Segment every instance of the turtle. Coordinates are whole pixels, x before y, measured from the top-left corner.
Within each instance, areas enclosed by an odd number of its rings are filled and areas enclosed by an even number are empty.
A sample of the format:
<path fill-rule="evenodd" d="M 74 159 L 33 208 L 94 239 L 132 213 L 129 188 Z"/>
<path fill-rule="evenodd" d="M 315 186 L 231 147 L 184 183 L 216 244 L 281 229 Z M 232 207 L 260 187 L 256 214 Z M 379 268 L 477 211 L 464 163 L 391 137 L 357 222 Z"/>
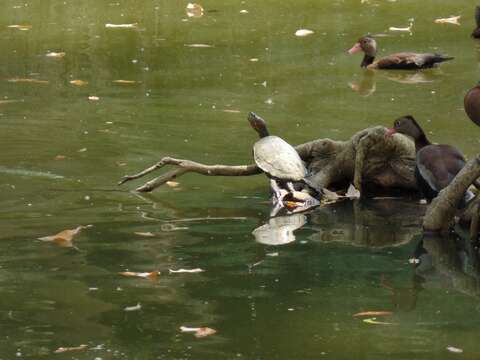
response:
<path fill-rule="evenodd" d="M 303 182 L 309 188 L 315 190 L 314 187 L 309 184 L 307 168 L 297 152 L 291 145 L 281 138 L 277 136 L 270 135 L 266 125 L 266 121 L 251 111 L 247 117 L 252 127 L 258 134 L 260 138 L 253 146 L 253 156 L 256 164 L 270 179 L 270 184 L 274 194 L 274 201 L 279 208 L 284 207 L 283 200 L 288 195 L 289 200 L 287 205 L 294 204 L 301 204 L 302 208 L 308 204 L 308 208 L 318 205 L 318 201 L 307 193 L 298 191 L 294 187 L 293 182 Z M 275 208 L 273 212 L 280 210 Z"/>

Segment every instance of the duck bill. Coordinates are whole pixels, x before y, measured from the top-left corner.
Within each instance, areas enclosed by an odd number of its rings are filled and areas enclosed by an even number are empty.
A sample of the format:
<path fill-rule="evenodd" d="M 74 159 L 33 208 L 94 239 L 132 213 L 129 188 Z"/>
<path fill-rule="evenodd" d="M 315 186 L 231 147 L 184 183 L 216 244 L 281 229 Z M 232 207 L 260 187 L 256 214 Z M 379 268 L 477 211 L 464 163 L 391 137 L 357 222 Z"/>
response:
<path fill-rule="evenodd" d="M 362 49 L 360 43 L 356 43 L 352 48 L 348 50 L 348 53 L 351 55 L 362 51 Z"/>
<path fill-rule="evenodd" d="M 384 136 L 386 137 L 384 138 L 388 138 L 390 137 L 397 132 L 395 128 L 390 128 L 388 129 L 387 129 Z"/>

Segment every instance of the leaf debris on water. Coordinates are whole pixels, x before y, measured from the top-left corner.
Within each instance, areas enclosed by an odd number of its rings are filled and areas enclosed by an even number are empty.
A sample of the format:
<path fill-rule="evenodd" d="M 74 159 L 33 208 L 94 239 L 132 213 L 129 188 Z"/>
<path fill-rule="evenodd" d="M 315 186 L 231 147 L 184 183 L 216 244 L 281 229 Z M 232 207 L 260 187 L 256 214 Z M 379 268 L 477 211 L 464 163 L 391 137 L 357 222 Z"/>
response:
<path fill-rule="evenodd" d="M 106 25 L 105 23 L 105 28 L 111 28 L 128 29 L 134 29 L 138 28 L 138 23 L 120 24 L 115 24 L 107 23 Z"/>
<path fill-rule="evenodd" d="M 180 184 L 178 182 L 172 181 L 167 181 L 166 184 L 167 185 L 170 187 L 174 188 L 175 187 L 179 186 Z"/>
<path fill-rule="evenodd" d="M 214 47 L 213 45 L 197 43 L 193 44 L 184 44 L 185 47 L 200 48 L 210 48 Z"/>
<path fill-rule="evenodd" d="M 447 346 L 446 348 L 449 352 L 456 353 L 463 353 L 463 349 L 451 346 Z"/>
<path fill-rule="evenodd" d="M 134 80 L 130 80 L 118 79 L 119 80 L 114 80 L 111 82 L 118 84 L 124 84 L 126 85 L 135 84 L 138 82 Z"/>
<path fill-rule="evenodd" d="M 441 24 L 447 24 L 460 25 L 459 20 L 462 17 L 460 16 L 452 16 L 448 18 L 438 18 L 434 20 L 434 23 Z"/>
<path fill-rule="evenodd" d="M 193 17 L 197 18 L 202 17 L 204 13 L 204 9 L 203 8 L 200 4 L 196 3 L 188 3 L 186 7 L 186 13 L 188 17 Z"/>
<path fill-rule="evenodd" d="M 182 269 L 184 268 L 176 270 L 170 269 L 169 268 L 169 273 L 194 273 L 203 272 L 206 271 L 200 268 L 188 269 Z"/>
<path fill-rule="evenodd" d="M 9 82 L 14 83 L 30 83 L 43 84 L 47 84 L 50 82 L 47 80 L 42 80 L 30 78 L 11 78 L 6 80 Z"/>
<path fill-rule="evenodd" d="M 64 52 L 48 52 L 45 56 L 49 57 L 58 58 L 62 58 L 67 54 Z"/>
<path fill-rule="evenodd" d="M 387 322 L 377 321 L 375 317 L 371 318 L 363 319 L 363 323 L 364 322 L 368 324 L 381 325 L 394 325 L 394 323 Z"/>
<path fill-rule="evenodd" d="M 83 344 L 76 347 L 60 347 L 53 352 L 56 353 L 60 353 L 76 351 L 83 351 L 87 349 L 89 345 Z"/>
<path fill-rule="evenodd" d="M 152 237 L 156 236 L 156 234 L 151 232 L 134 232 L 135 235 L 146 237 Z"/>
<path fill-rule="evenodd" d="M 295 36 L 300 37 L 304 37 L 310 35 L 314 33 L 314 31 L 307 29 L 300 29 L 295 32 Z"/>
<path fill-rule="evenodd" d="M 82 229 L 91 227 L 94 225 L 88 225 L 84 226 L 78 226 L 77 228 L 73 229 L 67 229 L 60 232 L 54 235 L 42 237 L 41 237 L 37 239 L 45 242 L 53 242 L 63 247 L 73 247 L 72 241 L 73 239 Z"/>
<path fill-rule="evenodd" d="M 88 100 L 93 101 L 98 101 L 100 98 L 97 96 L 90 96 L 89 95 Z"/>
<path fill-rule="evenodd" d="M 365 311 L 363 312 L 359 312 L 352 315 L 353 317 L 372 316 L 388 316 L 393 314 L 393 312 L 389 311 Z"/>
<path fill-rule="evenodd" d="M 193 332 L 195 337 L 200 338 L 215 334 L 217 331 L 214 329 L 207 327 L 192 328 L 192 327 L 181 326 L 180 329 L 181 332 L 185 332 L 185 333 L 189 332 Z"/>
<path fill-rule="evenodd" d="M 84 86 L 88 84 L 88 81 L 80 80 L 81 79 L 77 79 L 69 81 L 70 84 L 77 86 Z"/>
<path fill-rule="evenodd" d="M 356 199 L 360 198 L 360 194 L 361 195 L 359 190 L 355 188 L 356 187 L 352 184 L 351 183 L 345 195 L 345 197 L 352 199 Z"/>
<path fill-rule="evenodd" d="M 160 272 L 159 271 L 147 272 L 133 272 L 128 271 L 124 272 L 119 272 L 120 275 L 128 277 L 138 277 L 152 280 L 157 279 L 160 274 Z"/>
<path fill-rule="evenodd" d="M 9 25 L 6 27 L 16 29 L 23 31 L 27 31 L 31 29 L 32 27 L 32 25 L 23 25 L 16 24 L 12 25 Z"/>
<path fill-rule="evenodd" d="M 135 304 L 137 305 L 132 306 L 128 306 L 124 308 L 124 311 L 130 312 L 134 311 L 138 311 L 142 308 L 140 303 Z"/>

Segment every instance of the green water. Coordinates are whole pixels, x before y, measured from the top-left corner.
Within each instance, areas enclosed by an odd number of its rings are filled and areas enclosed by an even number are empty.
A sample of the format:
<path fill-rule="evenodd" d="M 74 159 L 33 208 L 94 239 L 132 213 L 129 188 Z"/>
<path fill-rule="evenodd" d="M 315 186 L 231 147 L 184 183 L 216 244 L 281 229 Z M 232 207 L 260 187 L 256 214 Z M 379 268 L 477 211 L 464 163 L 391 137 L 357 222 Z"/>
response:
<path fill-rule="evenodd" d="M 478 152 L 479 131 L 463 113 L 463 94 L 477 82 L 480 45 L 468 37 L 474 25 L 472 1 L 353 1 L 204 1 L 205 14 L 199 18 L 187 18 L 184 1 L 3 1 L 0 16 L 0 101 L 0 117 L 0 290 L 0 359 L 26 358 L 99 359 L 446 359 L 454 357 L 478 358 L 479 315 L 477 265 L 464 243 L 421 240 L 420 226 L 425 207 L 414 200 L 377 200 L 341 203 L 282 221 L 294 224 L 296 240 L 280 246 L 257 243 L 251 231 L 269 222 L 269 185 L 264 175 L 247 178 L 210 178 L 192 174 L 180 178 L 178 188 L 163 187 L 146 196 L 131 192 L 139 182 L 115 186 L 120 177 L 147 167 L 166 154 L 209 163 L 245 164 L 251 162 L 251 146 L 256 138 L 245 117 L 252 110 L 268 120 L 271 131 L 296 144 L 323 137 L 343 139 L 370 125 L 390 125 L 395 118 L 410 112 L 422 123 L 433 141 L 456 144 L 468 157 Z M 361 57 L 345 55 L 358 37 L 368 32 L 389 35 L 378 39 L 381 54 L 397 51 L 437 51 L 457 58 L 415 78 L 398 79 L 398 73 L 381 72 L 368 79 L 360 66 Z M 36 238 L 91 224 L 73 239 L 73 247 L 65 248 Z M 393 311 L 394 315 L 375 319 L 388 324 L 369 323 L 351 315 L 361 311 Z M 217 334 L 199 339 L 178 330 L 180 326 L 215 328 Z M 119 276 L 122 271 L 154 272 L 162 272 L 156 281 Z M 461 15 L 461 26 L 433 24 L 434 18 Z M 55 348 L 88 344 L 87 351 L 53 355 Z M 390 26 L 404 27 L 414 17 L 413 34 L 387 31 Z M 202 268 L 202 273 L 170 274 L 168 270 Z M 315 33 L 306 37 L 294 37 L 296 29 L 309 28 Z M 137 28 L 105 28 L 107 24 L 138 24 Z M 86 86 L 70 85 L 71 80 L 86 80 Z M 64 57 L 46 57 L 49 52 L 65 52 Z M 449 345 L 463 350 L 463 354 L 450 353 Z M 352 91 L 350 83 L 361 84 L 361 92 Z M 31 25 L 30 29 L 7 28 L 11 25 Z M 139 236 L 134 232 L 153 232 L 153 237 Z M 417 268 L 408 260 L 421 258 Z M 124 311 L 140 303 L 139 311 Z M 211 47 L 185 46 L 200 43 Z M 125 84 L 114 80 L 136 81 Z"/>

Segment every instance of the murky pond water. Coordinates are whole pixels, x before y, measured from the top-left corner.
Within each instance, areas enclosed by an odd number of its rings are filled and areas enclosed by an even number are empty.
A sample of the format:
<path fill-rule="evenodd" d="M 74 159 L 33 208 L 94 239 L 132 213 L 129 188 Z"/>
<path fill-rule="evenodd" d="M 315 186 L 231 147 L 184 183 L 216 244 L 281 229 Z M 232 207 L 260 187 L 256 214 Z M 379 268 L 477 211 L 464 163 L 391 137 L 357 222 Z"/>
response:
<path fill-rule="evenodd" d="M 468 245 L 456 240 L 421 239 L 420 226 L 425 207 L 410 199 L 345 202 L 288 218 L 269 220 L 269 189 L 266 177 L 219 178 L 185 175 L 177 188 L 165 187 L 145 196 L 130 192 L 136 184 L 115 185 L 122 176 L 145 168 L 166 154 L 210 163 L 250 164 L 251 147 L 256 138 L 245 117 L 252 110 L 269 120 L 270 130 L 294 144 L 320 137 L 343 139 L 370 125 L 390 125 L 393 119 L 408 112 L 416 116 L 435 142 L 454 143 L 469 157 L 479 150 L 479 130 L 467 120 L 462 107 L 463 95 L 477 80 L 480 45 L 468 37 L 474 25 L 471 1 L 337 1 L 203 1 L 205 12 L 201 18 L 187 17 L 183 1 L 3 1 L 0 16 L 0 143 L 0 230 L 0 358 L 153 359 L 315 359 L 319 358 L 410 359 L 450 358 L 460 348 L 469 359 L 478 357 L 479 314 L 477 268 Z M 369 78 L 359 66 L 361 58 L 345 54 L 357 38 L 368 32 L 389 35 L 379 38 L 380 53 L 409 50 L 435 51 L 455 56 L 456 60 L 420 74 L 377 73 Z M 74 237 L 72 247 L 63 247 L 37 238 L 91 224 Z M 217 334 L 203 338 L 179 331 L 179 326 L 214 328 Z M 434 18 L 462 15 L 461 26 L 433 24 Z M 154 280 L 120 276 L 125 271 L 162 273 Z M 392 316 L 359 318 L 351 315 L 364 311 L 392 311 Z M 83 351 L 52 355 L 55 348 L 88 345 Z M 387 31 L 390 26 L 404 27 L 414 18 L 413 34 Z M 301 27 L 315 31 L 308 37 L 293 36 Z M 169 273 L 181 269 L 205 269 L 198 273 Z M 126 28 L 105 26 L 137 23 Z"/>

